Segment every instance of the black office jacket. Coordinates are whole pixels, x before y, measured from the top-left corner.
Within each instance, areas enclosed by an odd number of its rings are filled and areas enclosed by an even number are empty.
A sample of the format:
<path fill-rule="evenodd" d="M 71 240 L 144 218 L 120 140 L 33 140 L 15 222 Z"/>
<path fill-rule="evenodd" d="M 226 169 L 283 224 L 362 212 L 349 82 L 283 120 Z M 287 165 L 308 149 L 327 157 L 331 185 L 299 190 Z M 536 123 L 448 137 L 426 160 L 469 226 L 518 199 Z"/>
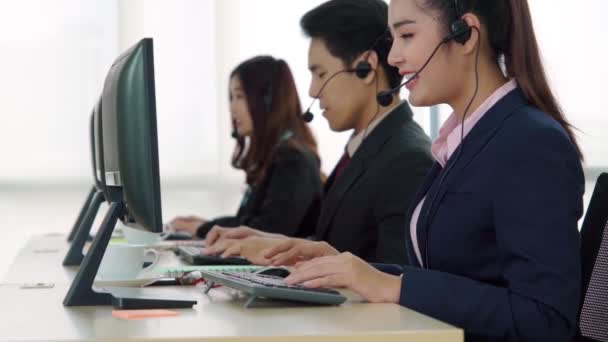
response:
<path fill-rule="evenodd" d="M 369 262 L 408 264 L 405 241 L 405 226 L 409 220 L 406 213 L 434 160 L 430 152 L 430 140 L 418 124 L 413 121 L 410 107 L 405 101 L 384 118 L 362 143 L 337 179 L 334 170 L 326 183 L 322 209 L 316 230 L 315 238 L 327 242 L 335 248 L 342 252 L 348 251 Z"/>
<path fill-rule="evenodd" d="M 290 138 L 279 143 L 275 153 L 273 161 L 263 181 L 257 186 L 250 188 L 243 198 L 236 216 L 217 218 L 202 225 L 197 231 L 198 237 L 205 237 L 208 231 L 216 225 L 227 227 L 235 227 L 244 225 L 267 232 L 283 234 L 287 236 L 298 237 L 307 237 L 314 234 L 314 228 L 319 215 L 323 190 L 319 163 L 315 155 L 307 147 L 295 146 Z"/>

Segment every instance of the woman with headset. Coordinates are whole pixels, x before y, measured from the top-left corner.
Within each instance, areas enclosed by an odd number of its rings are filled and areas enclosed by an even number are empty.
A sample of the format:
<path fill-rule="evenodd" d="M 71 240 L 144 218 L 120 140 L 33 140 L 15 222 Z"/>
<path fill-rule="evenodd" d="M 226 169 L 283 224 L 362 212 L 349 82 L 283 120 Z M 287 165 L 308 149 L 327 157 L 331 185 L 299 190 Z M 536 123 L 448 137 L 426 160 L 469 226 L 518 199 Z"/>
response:
<path fill-rule="evenodd" d="M 414 106 L 428 106 L 448 103 L 453 109 L 432 148 L 436 161 L 410 210 L 412 220 L 406 223 L 406 246 L 412 266 L 370 265 L 348 253 L 320 257 L 298 264 L 286 282 L 311 287 L 344 287 L 352 289 L 369 301 L 397 303 L 464 329 L 468 340 L 487 341 L 568 341 L 575 331 L 579 299 L 580 267 L 577 222 L 583 211 L 584 178 L 581 165 L 582 155 L 573 132 L 548 85 L 535 36 L 527 0 L 391 0 L 388 21 L 394 40 L 388 61 L 408 79 L 409 99 Z M 379 96 L 379 101 L 391 94 L 386 92 Z"/>
<path fill-rule="evenodd" d="M 175 231 L 185 231 L 202 238 L 216 225 L 227 227 L 246 225 L 268 232 L 298 237 L 312 236 L 312 229 L 318 217 L 322 192 L 322 177 L 316 142 L 310 129 L 300 117 L 302 110 L 291 70 L 285 61 L 268 56 L 258 56 L 241 63 L 230 75 L 229 95 L 230 109 L 233 125 L 233 137 L 237 140 L 232 162 L 232 166 L 245 172 L 248 188 L 236 215 L 208 220 L 196 216 L 178 217 L 172 220 L 170 224 Z"/>

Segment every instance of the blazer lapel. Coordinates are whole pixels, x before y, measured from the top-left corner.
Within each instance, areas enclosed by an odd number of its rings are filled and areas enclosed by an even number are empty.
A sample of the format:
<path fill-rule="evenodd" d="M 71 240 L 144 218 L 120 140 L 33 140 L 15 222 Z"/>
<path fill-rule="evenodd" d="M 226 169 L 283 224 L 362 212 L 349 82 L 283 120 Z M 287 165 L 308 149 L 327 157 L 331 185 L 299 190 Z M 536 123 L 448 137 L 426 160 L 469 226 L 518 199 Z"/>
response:
<path fill-rule="evenodd" d="M 335 168 L 327 182 L 325 190 L 325 196 L 323 200 L 323 207 L 318 221 L 316 238 L 320 240 L 324 239 L 327 234 L 337 210 L 341 205 L 350 189 L 365 172 L 366 168 L 370 161 L 381 152 L 382 147 L 391 138 L 394 133 L 398 131 L 406 120 L 411 120 L 412 115 L 408 105 L 404 102 L 391 113 L 386 116 L 364 141 L 342 172 L 340 176 L 336 178 L 336 172 Z"/>
<path fill-rule="evenodd" d="M 321 212 L 317 229 L 317 238 L 320 240 L 324 238 L 330 226 L 336 211 L 339 207 L 348 191 L 364 172 L 364 166 L 360 158 L 353 157 L 346 166 L 337 180 L 334 176 L 323 200 L 323 206 Z"/>
<path fill-rule="evenodd" d="M 420 251 L 424 264 L 425 262 L 426 248 L 429 228 L 432 223 L 432 219 L 436 213 L 440 203 L 452 184 L 457 184 L 460 177 L 467 174 L 463 172 L 470 163 L 496 133 L 499 129 L 504 121 L 520 107 L 527 105 L 527 102 L 521 90 L 517 88 L 505 96 L 484 115 L 465 138 L 462 145 L 456 150 L 450 158 L 445 168 L 440 170 L 434 178 L 434 182 L 430 187 L 428 192 L 418 220 L 417 233 Z M 443 177 L 445 177 L 442 184 L 438 184 Z M 447 169 L 449 174 L 444 174 Z"/>

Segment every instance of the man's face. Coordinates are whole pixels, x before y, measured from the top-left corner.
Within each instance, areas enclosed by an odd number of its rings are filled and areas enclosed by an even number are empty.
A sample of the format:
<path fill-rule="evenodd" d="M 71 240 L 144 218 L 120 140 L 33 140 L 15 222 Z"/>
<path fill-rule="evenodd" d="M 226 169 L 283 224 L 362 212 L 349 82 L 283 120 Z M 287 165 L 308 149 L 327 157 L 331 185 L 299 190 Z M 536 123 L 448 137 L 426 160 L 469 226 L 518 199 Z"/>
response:
<path fill-rule="evenodd" d="M 339 72 L 353 67 L 344 65 L 342 60 L 332 55 L 323 40 L 319 38 L 313 38 L 310 43 L 309 52 L 309 66 L 312 76 L 309 92 L 310 97 L 318 97 L 321 109 L 323 110 L 323 116 L 328 120 L 330 128 L 334 131 L 341 132 L 355 128 L 360 117 L 368 96 L 365 84 L 351 72 L 344 72 L 340 73 L 334 77 L 322 88 L 327 81 L 334 75 Z"/>

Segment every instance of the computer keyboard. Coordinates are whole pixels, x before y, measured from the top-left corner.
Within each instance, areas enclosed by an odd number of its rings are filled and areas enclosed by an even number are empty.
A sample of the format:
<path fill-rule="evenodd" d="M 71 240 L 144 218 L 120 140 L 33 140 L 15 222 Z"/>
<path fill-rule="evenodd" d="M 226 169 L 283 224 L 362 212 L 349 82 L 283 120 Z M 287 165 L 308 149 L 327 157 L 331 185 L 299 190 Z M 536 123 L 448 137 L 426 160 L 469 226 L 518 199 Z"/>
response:
<path fill-rule="evenodd" d="M 183 260 L 192 265 L 250 265 L 251 263 L 246 259 L 242 257 L 233 257 L 223 258 L 219 256 L 211 255 L 205 255 L 203 247 L 187 246 L 179 246 L 177 249 L 178 254 L 181 256 Z"/>
<path fill-rule="evenodd" d="M 226 276 L 235 278 L 257 284 L 271 287 L 292 289 L 325 293 L 334 294 L 339 294 L 339 292 L 335 290 L 326 288 L 320 288 L 314 289 L 308 288 L 298 285 L 289 285 L 284 282 L 284 279 L 276 276 L 262 275 L 253 273 L 235 272 L 222 272 L 222 274 Z"/>
<path fill-rule="evenodd" d="M 146 247 L 164 250 L 176 250 L 180 247 L 185 246 L 189 246 L 202 248 L 206 246 L 205 241 L 203 240 L 172 240 L 168 241 L 166 240 L 162 240 L 158 242 L 151 245 L 147 245 Z"/>
<path fill-rule="evenodd" d="M 223 272 L 201 271 L 203 277 L 207 280 L 208 284 L 207 292 L 214 284 L 220 284 L 247 293 L 251 295 L 250 301 L 246 305 L 248 308 L 255 298 L 277 299 L 314 304 L 333 305 L 339 305 L 346 301 L 345 297 L 335 290 L 326 288 L 312 289 L 297 285 L 289 285 L 284 282 L 283 278 L 272 276 L 252 273 L 232 272 Z"/>

